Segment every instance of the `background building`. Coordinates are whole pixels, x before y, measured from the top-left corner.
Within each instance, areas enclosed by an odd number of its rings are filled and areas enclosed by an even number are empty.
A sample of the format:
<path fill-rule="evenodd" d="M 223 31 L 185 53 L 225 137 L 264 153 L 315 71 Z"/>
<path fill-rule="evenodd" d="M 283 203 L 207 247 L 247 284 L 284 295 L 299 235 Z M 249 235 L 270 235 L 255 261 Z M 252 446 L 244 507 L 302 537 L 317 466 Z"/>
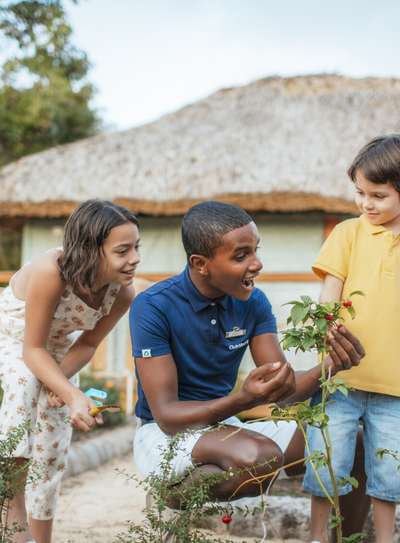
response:
<path fill-rule="evenodd" d="M 337 222 L 357 212 L 352 198 L 354 190 L 346 174 L 347 167 L 360 147 L 371 138 L 385 133 L 400 132 L 400 79 L 351 79 L 333 75 L 316 75 L 307 77 L 267 78 L 243 87 L 221 90 L 207 98 L 147 125 L 118 133 L 105 134 L 29 156 L 7 166 L 0 171 L 0 270 L 0 282 L 6 283 L 14 269 L 45 249 L 61 244 L 63 222 L 79 202 L 94 197 L 106 198 L 126 206 L 139 216 L 141 226 L 142 254 L 139 276 L 147 281 L 156 281 L 180 271 L 186 263 L 179 228 L 182 214 L 193 204 L 206 199 L 217 199 L 238 204 L 254 215 L 262 238 L 260 253 L 265 266 L 257 284 L 267 293 L 282 326 L 288 310 L 282 304 L 302 294 L 318 297 L 319 284 L 311 273 L 311 265 L 325 236 Z M 132 390 L 132 367 L 126 317 L 100 348 L 91 369 L 127 378 L 127 389 Z M 295 368 L 304 368 L 313 363 L 312 357 L 303 355 L 296 358 Z M 247 357 L 242 370 L 248 371 L 251 361 Z"/>

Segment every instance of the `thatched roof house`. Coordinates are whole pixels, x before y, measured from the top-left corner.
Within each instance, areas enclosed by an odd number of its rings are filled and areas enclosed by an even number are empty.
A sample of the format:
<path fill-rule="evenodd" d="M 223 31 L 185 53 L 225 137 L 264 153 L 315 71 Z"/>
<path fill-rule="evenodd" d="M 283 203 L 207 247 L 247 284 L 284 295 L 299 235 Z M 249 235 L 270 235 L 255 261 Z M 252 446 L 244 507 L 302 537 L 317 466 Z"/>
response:
<path fill-rule="evenodd" d="M 13 270 L 44 249 L 62 244 L 62 226 L 65 218 L 79 202 L 94 196 L 114 200 L 145 216 L 140 217 L 142 248 L 142 261 L 138 272 L 147 280 L 156 280 L 181 270 L 186 261 L 179 234 L 180 216 L 193 202 L 211 198 L 234 202 L 257 214 L 256 219 L 262 241 L 259 254 L 265 266 L 257 284 L 266 291 L 280 323 L 284 323 L 288 308 L 281 304 L 302 294 L 318 297 L 319 285 L 311 272 L 311 265 L 328 230 L 346 214 L 355 212 L 352 186 L 345 173 L 350 161 L 361 146 L 376 135 L 400 130 L 400 79 L 350 79 L 332 74 L 288 78 L 272 77 L 238 88 L 222 90 L 207 98 L 147 125 L 122 132 L 101 135 L 26 157 L 0 170 L 0 281 L 7 282 Z M 127 324 L 125 320 L 119 323 L 102 347 L 93 363 L 93 369 L 127 377 L 127 397 L 131 399 L 132 379 L 131 351 Z M 296 356 L 296 367 L 309 366 L 310 360 Z"/>
<path fill-rule="evenodd" d="M 290 78 L 270 77 L 242 87 L 222 90 L 207 98 L 147 125 L 121 132 L 101 135 L 29 156 L 7 166 L 0 171 L 0 216 L 59 217 L 68 215 L 78 202 L 93 197 L 108 198 L 123 204 L 138 213 L 157 215 L 181 214 L 194 202 L 204 199 L 219 198 L 237 203 L 251 211 L 272 211 L 287 212 L 313 210 L 342 213 L 354 212 L 352 187 L 346 176 L 346 168 L 357 150 L 369 139 L 379 134 L 400 130 L 400 79 L 351 79 L 335 75 L 316 75 Z"/>

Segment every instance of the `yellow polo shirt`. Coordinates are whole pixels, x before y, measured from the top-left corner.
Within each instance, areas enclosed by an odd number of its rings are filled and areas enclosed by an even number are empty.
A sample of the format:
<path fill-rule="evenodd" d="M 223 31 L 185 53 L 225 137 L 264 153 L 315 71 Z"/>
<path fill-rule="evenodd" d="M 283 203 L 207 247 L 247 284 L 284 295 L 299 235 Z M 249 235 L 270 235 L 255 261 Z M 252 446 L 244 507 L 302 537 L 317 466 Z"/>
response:
<path fill-rule="evenodd" d="M 400 397 L 400 235 L 394 236 L 392 232 L 381 226 L 372 226 L 365 217 L 346 220 L 336 226 L 325 242 L 313 267 L 313 271 L 322 279 L 327 273 L 344 281 L 342 299 L 347 299 L 351 291 L 362 290 L 365 296 L 354 296 L 352 299 L 356 314 L 355 320 L 351 320 L 347 313 L 343 311 L 344 323 L 354 335 L 358 337 L 365 349 L 366 353 L 359 366 L 346 371 L 339 372 L 338 377 L 343 378 L 347 385 L 355 389 L 391 395 Z"/>

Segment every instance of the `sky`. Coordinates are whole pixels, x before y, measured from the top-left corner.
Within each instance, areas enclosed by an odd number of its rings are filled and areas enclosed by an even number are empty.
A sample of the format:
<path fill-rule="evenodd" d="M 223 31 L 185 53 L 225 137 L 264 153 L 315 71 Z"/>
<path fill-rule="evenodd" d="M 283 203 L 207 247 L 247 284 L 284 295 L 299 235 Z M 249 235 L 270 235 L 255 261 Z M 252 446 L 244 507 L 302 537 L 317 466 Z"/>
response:
<path fill-rule="evenodd" d="M 143 124 L 207 96 L 221 88 L 242 85 L 261 78 L 273 75 L 285 76 L 318 73 L 336 73 L 357 77 L 371 76 L 400 77 L 400 33 L 398 23 L 400 19 L 400 0 L 337 0 L 329 2 L 325 0 L 80 0 L 78 5 L 67 4 L 67 12 L 74 31 L 73 43 L 86 51 L 92 64 L 89 79 L 97 88 L 97 94 L 93 104 L 100 113 L 106 130 L 120 130 Z"/>

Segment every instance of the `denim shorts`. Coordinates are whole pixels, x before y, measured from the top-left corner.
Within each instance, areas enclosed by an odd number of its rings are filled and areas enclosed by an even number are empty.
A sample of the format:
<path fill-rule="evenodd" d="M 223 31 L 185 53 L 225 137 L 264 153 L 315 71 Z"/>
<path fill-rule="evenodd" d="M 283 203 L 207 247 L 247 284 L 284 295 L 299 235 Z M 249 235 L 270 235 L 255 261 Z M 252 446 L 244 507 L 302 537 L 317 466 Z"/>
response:
<path fill-rule="evenodd" d="M 377 449 L 384 448 L 400 452 L 400 438 L 399 434 L 400 420 L 400 398 L 388 395 L 359 391 L 350 391 L 347 397 L 340 392 L 331 395 L 327 407 L 327 413 L 329 417 L 329 431 L 332 447 L 333 457 L 332 462 L 335 475 L 337 479 L 350 475 L 354 462 L 357 433 L 361 422 L 364 428 L 365 467 L 367 478 L 366 493 L 372 497 L 391 502 L 400 502 L 400 476 L 399 463 L 389 455 L 384 455 L 382 459 L 378 458 L 376 454 Z M 304 480 L 304 490 L 316 496 L 324 496 L 311 465 L 307 462 Z M 325 451 L 320 430 L 310 426 L 307 431 L 308 440 L 311 452 L 318 451 Z M 327 468 L 323 466 L 318 468 L 318 472 L 328 492 L 332 495 L 332 487 Z M 339 495 L 348 494 L 352 489 L 351 484 L 347 483 L 339 488 Z M 321 395 L 319 391 L 312 399 L 312 406 L 321 402 Z"/>

